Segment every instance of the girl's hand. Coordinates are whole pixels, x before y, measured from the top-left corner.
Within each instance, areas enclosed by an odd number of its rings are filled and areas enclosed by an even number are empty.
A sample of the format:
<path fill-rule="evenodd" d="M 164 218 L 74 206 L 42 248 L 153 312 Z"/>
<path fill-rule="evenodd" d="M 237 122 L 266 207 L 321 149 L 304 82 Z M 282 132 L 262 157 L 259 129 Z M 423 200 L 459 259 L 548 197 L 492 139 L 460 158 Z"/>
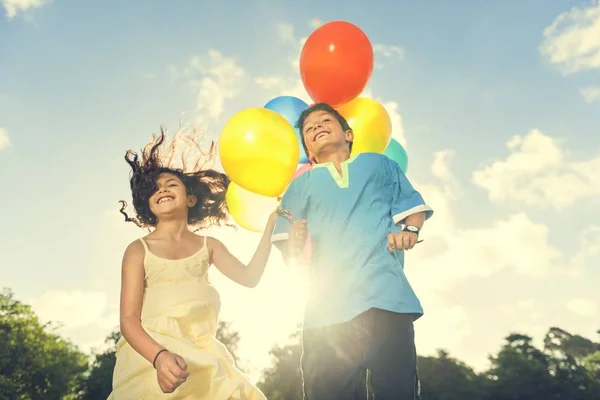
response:
<path fill-rule="evenodd" d="M 271 232 L 274 230 L 278 217 L 278 211 L 276 210 L 270 215 L 266 226 L 265 231 L 270 232 Z"/>
<path fill-rule="evenodd" d="M 176 354 L 168 352 L 164 352 L 159 354 L 155 364 L 157 372 L 157 378 L 159 386 L 164 393 L 172 393 L 183 383 L 184 383 L 189 375 L 187 371 L 187 365 L 182 357 Z"/>

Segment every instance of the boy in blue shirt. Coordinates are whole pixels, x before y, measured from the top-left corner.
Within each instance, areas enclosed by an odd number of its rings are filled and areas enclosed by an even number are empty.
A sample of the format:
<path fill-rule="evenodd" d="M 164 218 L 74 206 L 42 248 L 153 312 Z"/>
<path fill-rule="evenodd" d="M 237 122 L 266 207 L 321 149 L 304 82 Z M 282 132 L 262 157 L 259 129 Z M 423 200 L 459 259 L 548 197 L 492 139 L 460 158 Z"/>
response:
<path fill-rule="evenodd" d="M 279 217 L 272 240 L 288 260 L 298 257 L 304 247 L 309 231 L 312 245 L 310 278 L 311 288 L 305 312 L 302 339 L 302 367 L 304 396 L 305 400 L 366 399 L 366 371 L 371 370 L 370 381 L 376 400 L 413 400 L 419 398 L 413 322 L 423 314 L 422 308 L 403 271 L 404 251 L 414 248 L 424 222 L 433 212 L 409 182 L 396 163 L 382 154 L 365 153 L 350 157 L 353 133 L 346 120 L 331 106 L 321 103 L 308 108 L 300 117 L 297 125 L 303 135 L 303 144 L 307 154 L 314 164 L 312 170 L 300 176 L 291 183 L 281 202 L 281 208 L 288 211 L 294 219 Z"/>

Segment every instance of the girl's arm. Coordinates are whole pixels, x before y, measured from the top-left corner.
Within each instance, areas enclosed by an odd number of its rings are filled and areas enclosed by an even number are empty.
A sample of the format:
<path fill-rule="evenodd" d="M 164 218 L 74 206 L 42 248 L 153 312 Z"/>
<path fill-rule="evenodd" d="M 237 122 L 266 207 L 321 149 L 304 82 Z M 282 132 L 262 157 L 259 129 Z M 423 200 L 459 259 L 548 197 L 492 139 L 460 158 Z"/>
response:
<path fill-rule="evenodd" d="M 145 250 L 140 242 L 136 241 L 129 245 L 125 252 L 122 264 L 122 279 L 120 313 L 120 326 L 122 335 L 133 349 L 151 363 L 156 362 L 155 367 L 157 371 L 157 379 L 159 386 L 164 393 L 171 393 L 184 382 L 189 375 L 187 371 L 187 365 L 182 357 L 166 350 L 150 336 L 146 332 L 142 326 L 141 319 L 144 285 L 144 267 L 143 263 Z"/>
<path fill-rule="evenodd" d="M 251 288 L 256 287 L 262 277 L 267 262 L 271 251 L 271 238 L 277 216 L 274 212 L 270 217 L 260 242 L 256 250 L 254 255 L 248 265 L 245 265 L 229 252 L 223 243 L 213 238 L 209 238 L 209 245 L 212 250 L 212 262 L 220 272 L 238 284 Z"/>
<path fill-rule="evenodd" d="M 145 251 L 141 242 L 135 241 L 128 246 L 125 252 L 122 263 L 122 275 L 120 309 L 120 327 L 122 335 L 133 349 L 151 363 L 153 363 L 155 356 L 164 348 L 148 335 L 141 325 L 141 314 L 144 286 L 144 267 L 143 263 Z"/>

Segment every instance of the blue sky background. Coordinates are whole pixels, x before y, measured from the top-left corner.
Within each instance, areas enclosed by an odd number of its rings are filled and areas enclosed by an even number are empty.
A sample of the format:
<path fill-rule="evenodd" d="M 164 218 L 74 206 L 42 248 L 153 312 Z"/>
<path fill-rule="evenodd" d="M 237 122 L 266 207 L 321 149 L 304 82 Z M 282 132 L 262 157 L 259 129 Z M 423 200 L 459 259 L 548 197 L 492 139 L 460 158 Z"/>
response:
<path fill-rule="evenodd" d="M 518 330 L 538 338 L 553 324 L 590 337 L 599 328 L 600 202 L 600 2 L 544 0 L 492 2 L 347 1 L 343 3 L 311 1 L 146 1 L 0 0 L 4 13 L 0 19 L 0 181 L 4 189 L 0 212 L 0 285 L 12 288 L 18 298 L 32 303 L 43 318 L 63 321 L 61 332 L 86 349 L 98 345 L 118 322 L 119 261 L 127 244 L 144 233 L 122 221 L 116 202 L 130 197 L 124 151 L 141 148 L 162 123 L 174 131 L 183 112 L 185 121 L 204 121 L 207 138 L 217 139 L 223 124 L 240 109 L 263 105 L 276 95 L 291 94 L 307 99 L 296 68 L 302 42 L 322 21 L 346 20 L 360 26 L 374 43 L 377 67 L 365 93 L 383 102 L 394 122 L 394 136 L 408 147 L 409 177 L 437 212 L 424 231 L 426 242 L 408 256 L 407 272 L 427 311 L 416 327 L 420 351 L 426 355 L 441 346 L 479 369 L 485 366 L 487 354 L 496 350 L 510 330 Z M 214 280 L 224 299 L 223 319 L 232 320 L 242 334 L 242 356 L 256 375 L 269 361 L 267 349 L 293 331 L 301 312 L 303 281 L 274 254 L 263 283 L 255 290 L 239 289 L 215 273 Z M 223 230 L 213 232 L 243 259 L 249 259 L 259 237 L 255 234 Z"/>

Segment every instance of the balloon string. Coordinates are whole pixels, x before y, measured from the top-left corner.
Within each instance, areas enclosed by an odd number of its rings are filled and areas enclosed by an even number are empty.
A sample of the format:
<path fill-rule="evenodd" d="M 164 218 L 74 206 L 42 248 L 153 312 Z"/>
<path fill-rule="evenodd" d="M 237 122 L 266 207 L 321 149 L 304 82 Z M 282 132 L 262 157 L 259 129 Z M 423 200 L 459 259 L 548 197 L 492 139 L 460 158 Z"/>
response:
<path fill-rule="evenodd" d="M 286 217 L 289 221 L 293 223 L 294 221 L 294 219 L 292 213 L 289 211 L 279 207 L 276 209 L 276 213 L 281 216 Z"/>
<path fill-rule="evenodd" d="M 277 215 L 278 215 L 282 216 L 286 218 L 292 223 L 294 223 L 294 221 L 293 214 L 288 210 L 281 208 L 281 203 L 282 197 L 278 197 L 279 204 L 278 205 L 275 211 Z"/>

